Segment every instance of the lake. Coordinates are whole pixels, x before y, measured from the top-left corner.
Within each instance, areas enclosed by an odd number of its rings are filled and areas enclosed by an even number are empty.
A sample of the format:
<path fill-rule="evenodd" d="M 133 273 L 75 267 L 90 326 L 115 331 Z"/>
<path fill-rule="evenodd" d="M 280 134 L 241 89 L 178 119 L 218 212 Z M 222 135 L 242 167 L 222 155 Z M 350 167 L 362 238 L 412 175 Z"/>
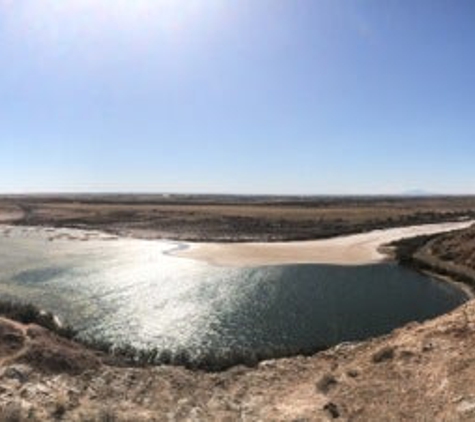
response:
<path fill-rule="evenodd" d="M 449 311 L 465 301 L 467 296 L 455 286 L 390 263 L 359 266 L 302 265 L 269 266 L 250 268 L 227 268 L 171 256 L 166 253 L 180 245 L 173 242 L 126 239 L 112 239 L 100 234 L 91 235 L 78 231 L 18 228 L 4 229 L 0 233 L 0 293 L 2 297 L 33 303 L 57 314 L 60 318 L 74 326 L 83 337 L 104 339 L 117 344 L 128 343 L 141 348 L 154 347 L 174 353 L 185 350 L 193 358 L 203 357 L 210 353 L 234 351 L 257 354 L 261 357 L 272 357 L 325 348 L 345 341 L 356 341 L 386 333 L 411 321 L 421 321 Z"/>

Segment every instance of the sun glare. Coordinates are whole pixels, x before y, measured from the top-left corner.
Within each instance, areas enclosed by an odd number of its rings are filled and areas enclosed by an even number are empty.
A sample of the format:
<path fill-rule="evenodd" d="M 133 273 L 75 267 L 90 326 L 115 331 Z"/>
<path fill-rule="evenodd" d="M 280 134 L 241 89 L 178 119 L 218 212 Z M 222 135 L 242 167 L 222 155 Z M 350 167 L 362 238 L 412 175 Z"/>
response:
<path fill-rule="evenodd" d="M 54 0 L 8 2 L 4 0 L 0 4 L 1 12 L 8 17 L 8 26 L 16 32 L 20 32 L 29 38 L 42 43 L 54 44 L 58 42 L 94 42 L 95 39 L 106 36 L 112 37 L 116 33 L 123 37 L 129 35 L 131 39 L 160 37 L 165 40 L 172 41 L 181 39 L 195 28 L 208 28 L 220 14 L 223 4 L 223 0 L 67 0 L 60 1 Z"/>
<path fill-rule="evenodd" d="M 41 2 L 40 8 L 47 13 L 52 12 L 56 17 L 69 18 L 87 18 L 91 20 L 91 23 L 99 23 L 105 25 L 119 25 L 125 28 L 134 25 L 155 24 L 163 27 L 174 28 L 176 29 L 192 21 L 195 18 L 205 9 L 205 2 L 194 0 L 136 0 L 132 1 L 128 0 L 72 0 L 59 2 L 54 0 L 50 0 L 45 2 Z"/>

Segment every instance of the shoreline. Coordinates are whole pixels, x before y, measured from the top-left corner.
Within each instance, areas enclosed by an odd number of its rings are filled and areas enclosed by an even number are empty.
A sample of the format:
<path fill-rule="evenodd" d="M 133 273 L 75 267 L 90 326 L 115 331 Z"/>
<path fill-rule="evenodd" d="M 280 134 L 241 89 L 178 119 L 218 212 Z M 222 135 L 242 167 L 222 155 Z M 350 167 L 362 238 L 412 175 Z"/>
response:
<path fill-rule="evenodd" d="M 413 226 L 378 230 L 352 235 L 335 237 L 328 239 L 301 241 L 277 242 L 219 243 L 211 242 L 183 242 L 184 248 L 170 252 L 173 256 L 207 262 L 212 265 L 236 267 L 248 267 L 268 265 L 303 264 L 363 265 L 381 262 L 389 258 L 385 248 L 390 242 L 423 235 L 440 234 L 463 229 L 470 227 L 475 221 L 470 221 L 428 224 Z"/>
<path fill-rule="evenodd" d="M 381 263 L 385 261 L 395 261 L 399 265 L 407 266 L 439 281 L 450 283 L 465 293 L 467 300 L 475 299 L 475 286 L 458 278 L 458 273 L 449 274 L 446 270 L 440 271 L 436 268 L 428 267 L 421 268 L 414 264 L 400 262 L 396 255 L 397 245 L 391 245 L 391 243 L 426 235 L 436 235 L 464 229 L 474 224 L 475 220 L 469 220 L 382 229 L 357 234 L 336 236 L 332 238 L 300 241 L 227 243 L 219 242 L 187 242 L 171 239 L 149 239 L 129 233 L 120 235 L 108 233 L 107 231 L 60 227 L 42 226 L 26 226 L 6 224 L 0 224 L 0 235 L 9 237 L 15 230 L 21 235 L 38 235 L 48 241 L 68 241 L 77 242 L 127 240 L 137 240 L 169 243 L 172 247 L 163 251 L 164 255 L 179 258 L 196 260 L 216 266 L 243 267 L 271 265 L 320 264 L 347 266 L 355 266 Z"/>
<path fill-rule="evenodd" d="M 210 372 L 221 372 L 241 364 L 253 366 L 260 362 L 262 358 L 258 358 L 244 354 L 242 356 L 237 354 L 238 363 L 227 364 L 215 363 L 213 367 L 206 368 L 185 360 L 179 360 L 172 365 L 183 365 L 189 369 L 196 370 L 201 369 Z M 440 274 L 435 271 L 423 270 L 413 267 L 412 270 L 422 273 L 433 279 L 433 283 L 447 283 L 455 287 L 464 297 L 464 301 L 470 301 L 474 296 L 470 286 L 462 282 L 456 280 L 447 274 Z M 336 345 L 318 349 L 301 350 L 273 357 L 266 357 L 263 361 L 291 358 L 298 356 L 313 356 L 322 351 L 327 351 L 334 347 L 337 348 L 344 344 L 353 344 L 354 342 L 344 342 Z M 460 228 L 460 222 L 455 223 L 446 223 L 442 225 L 438 224 L 411 227 L 411 233 L 414 237 L 414 231 L 420 232 L 423 228 L 425 234 L 429 230 L 433 233 L 440 233 L 440 231 L 455 230 Z M 387 234 L 388 230 L 378 230 L 380 231 L 361 234 L 371 237 L 371 242 L 363 243 L 375 248 L 375 252 L 383 258 L 380 259 L 392 259 L 388 256 L 388 252 L 398 247 L 391 248 L 388 244 L 384 250 L 380 246 L 376 247 L 375 241 L 371 236 L 376 235 Z M 146 349 L 135 348 L 125 345 L 124 349 L 133 354 L 125 356 L 132 364 L 138 356 L 145 356 L 146 362 L 151 363 L 149 360 L 153 353 L 153 349 Z M 160 252 L 163 254 L 172 256 L 176 253 L 180 253 L 188 245 L 174 241 L 167 250 Z M 26 228 L 19 232 L 40 235 L 47 233 L 51 234 L 52 229 L 44 228 L 38 230 Z M 81 344 L 87 348 L 101 352 L 107 351 L 100 348 L 103 344 L 100 339 L 96 345 L 94 342 L 89 343 L 85 342 Z M 89 231 L 73 230 L 79 237 L 69 237 L 64 240 L 72 242 L 78 242 L 82 240 L 81 236 L 87 236 Z M 381 336 L 378 336 L 358 341 L 355 343 L 365 343 Z M 348 241 L 348 236 L 345 236 L 334 239 L 340 241 Z M 396 265 L 403 265 L 398 259 L 394 259 Z M 395 230 L 391 230 L 389 235 L 396 236 Z M 406 227 L 403 235 L 408 235 Z M 471 222 L 465 222 L 462 224 L 468 225 L 472 223 Z M 378 236 L 376 240 L 381 241 L 381 236 Z M 124 241 L 131 238 L 123 238 Z M 349 236 L 351 239 L 356 236 Z M 396 234 L 401 235 L 400 231 Z M 360 242 L 356 245 L 361 246 Z M 107 347 L 113 347 L 108 344 Z M 100 239 L 103 241 L 107 239 Z M 151 243 L 156 242 L 152 240 Z"/>
<path fill-rule="evenodd" d="M 413 270 L 418 271 L 434 279 L 443 283 L 447 283 L 452 285 L 460 290 L 465 293 L 467 297 L 467 301 L 470 301 L 475 298 L 475 290 L 473 286 L 464 282 L 456 280 L 455 276 L 441 274 L 436 272 L 435 270 L 421 270 L 416 268 L 412 268 Z"/>

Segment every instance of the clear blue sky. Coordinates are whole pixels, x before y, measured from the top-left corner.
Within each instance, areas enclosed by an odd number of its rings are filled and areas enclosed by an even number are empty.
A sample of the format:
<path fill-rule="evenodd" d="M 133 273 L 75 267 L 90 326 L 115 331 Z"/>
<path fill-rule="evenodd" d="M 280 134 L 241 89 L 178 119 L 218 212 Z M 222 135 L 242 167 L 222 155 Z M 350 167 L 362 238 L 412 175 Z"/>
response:
<path fill-rule="evenodd" d="M 322 194 L 335 193 L 398 193 L 414 188 L 447 193 L 475 193 L 475 1 L 467 0 L 0 0 L 0 192 L 95 191 L 134 191 Z"/>

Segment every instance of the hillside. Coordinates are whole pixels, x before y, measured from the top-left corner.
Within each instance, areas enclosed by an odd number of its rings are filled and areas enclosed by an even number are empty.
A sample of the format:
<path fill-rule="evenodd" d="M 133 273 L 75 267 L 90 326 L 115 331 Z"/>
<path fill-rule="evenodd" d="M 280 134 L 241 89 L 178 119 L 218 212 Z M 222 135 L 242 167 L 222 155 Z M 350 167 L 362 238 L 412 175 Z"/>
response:
<path fill-rule="evenodd" d="M 440 237 L 435 240 L 428 246 L 427 250 L 444 262 L 449 262 L 469 270 L 475 271 L 475 226 L 462 232 L 449 234 Z"/>
<path fill-rule="evenodd" d="M 339 419 L 356 421 L 447 420 L 470 420 L 475 418 L 475 391 L 473 384 L 475 373 L 475 303 L 471 302 L 450 314 L 423 324 L 411 324 L 385 337 L 355 345 L 343 345 L 310 357 L 299 357 L 263 362 L 256 368 L 237 367 L 222 373 L 193 372 L 179 367 L 125 368 L 108 365 L 104 359 L 81 346 L 64 340 L 38 326 L 18 324 L 4 319 L 0 320 L 0 406 L 2 420 L 128 421 L 209 420 L 283 420 L 287 421 L 302 420 L 314 421 Z"/>
<path fill-rule="evenodd" d="M 449 277 L 454 280 L 462 282 L 470 286 L 474 291 L 475 287 L 475 225 L 470 228 L 436 236 L 424 236 L 417 238 L 405 240 L 396 243 L 398 249 L 397 253 L 401 259 L 410 265 L 423 270 L 428 270 Z"/>

